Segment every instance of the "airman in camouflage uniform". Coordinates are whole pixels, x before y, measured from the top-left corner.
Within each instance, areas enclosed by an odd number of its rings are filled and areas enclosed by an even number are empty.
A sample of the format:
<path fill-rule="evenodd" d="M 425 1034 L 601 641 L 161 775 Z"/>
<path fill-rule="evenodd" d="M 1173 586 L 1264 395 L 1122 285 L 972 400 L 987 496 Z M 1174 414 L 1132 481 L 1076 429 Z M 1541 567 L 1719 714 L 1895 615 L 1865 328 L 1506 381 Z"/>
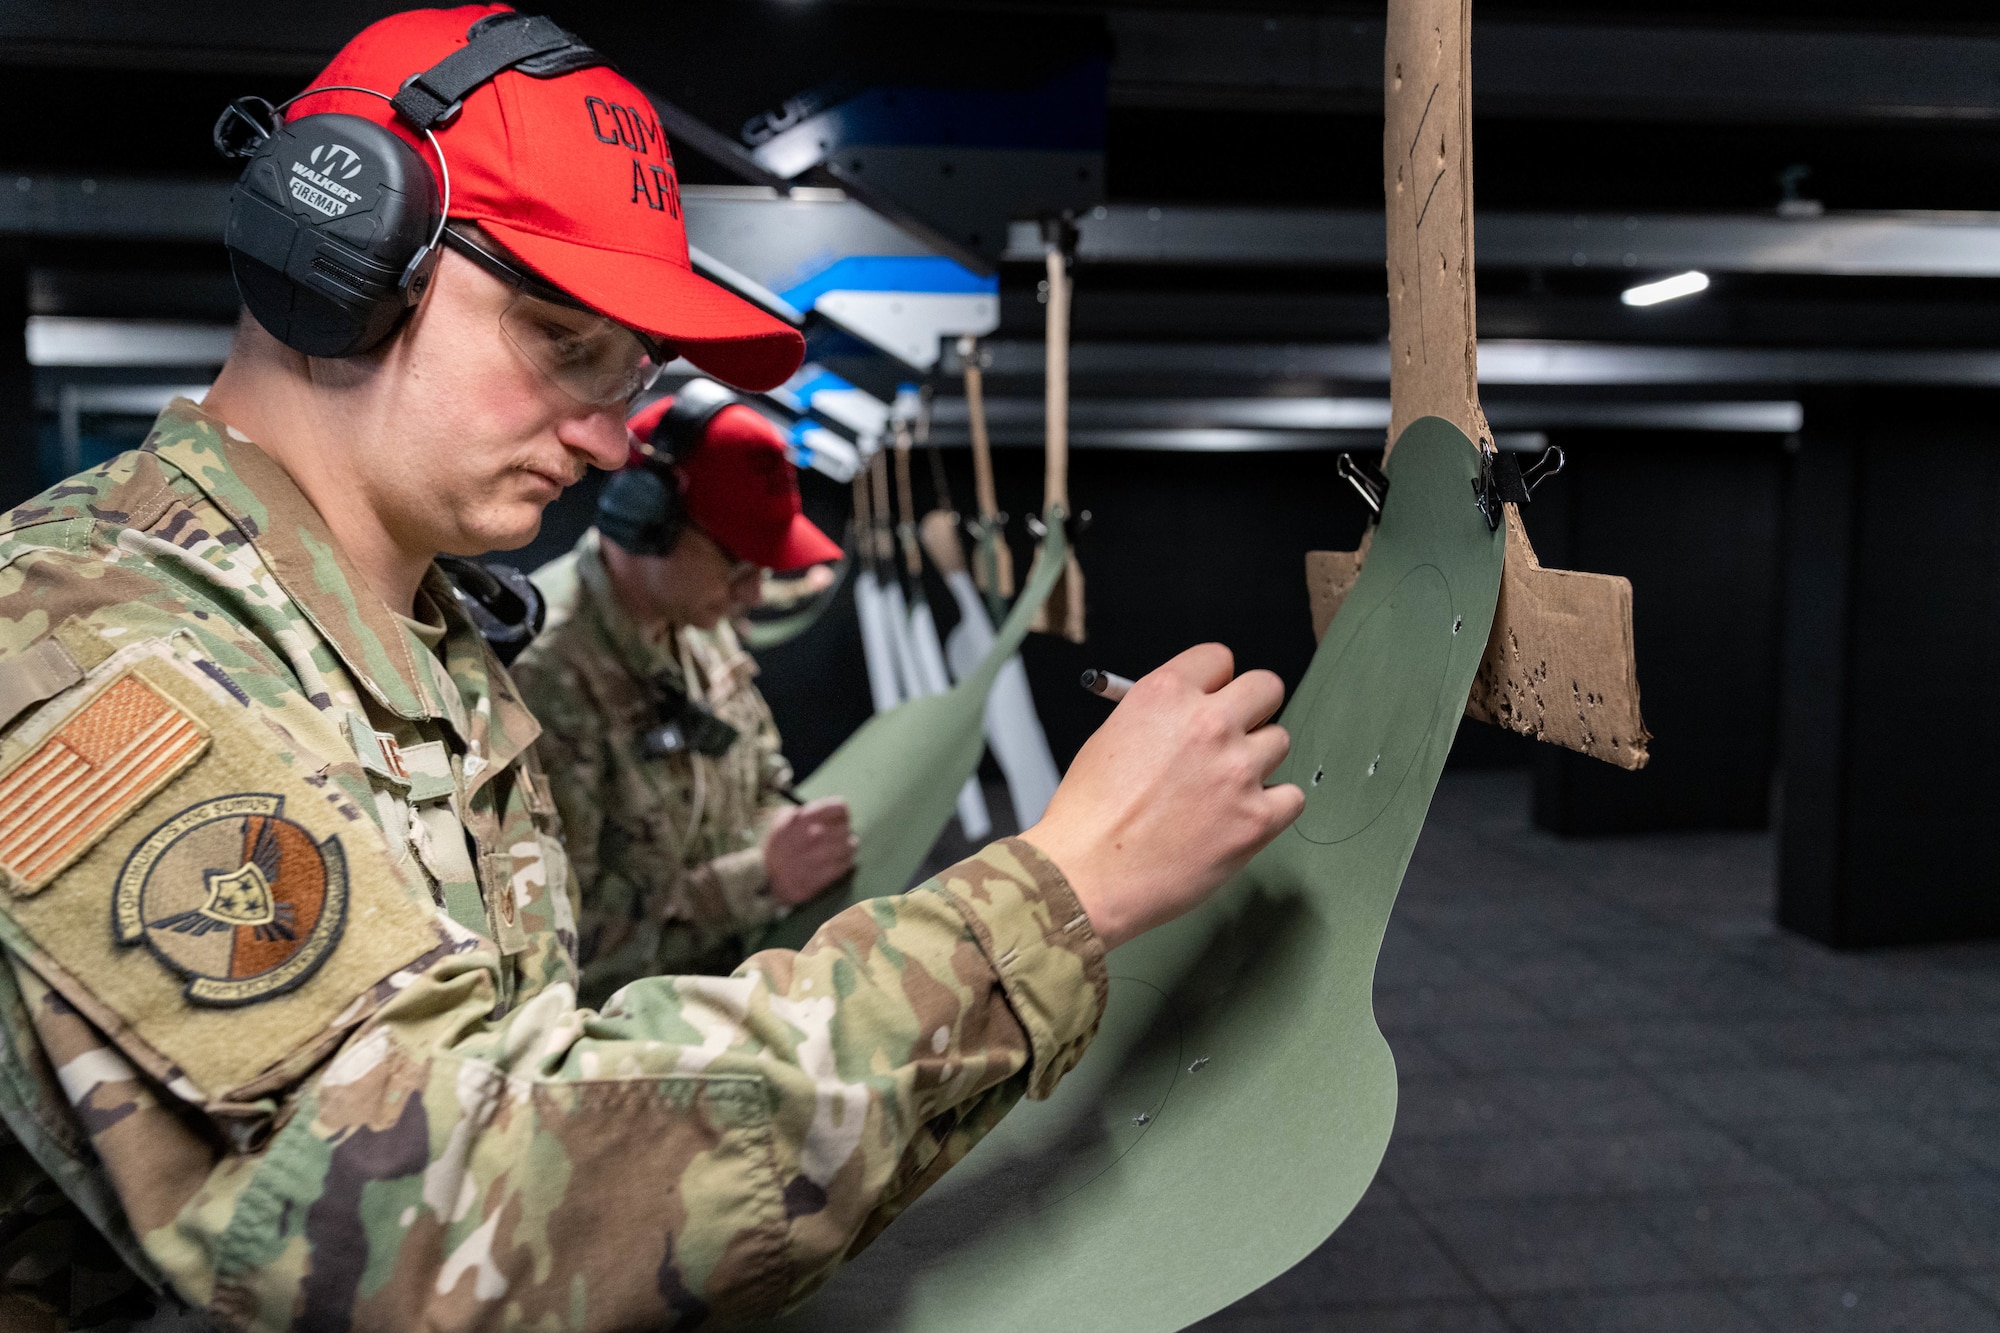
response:
<path fill-rule="evenodd" d="M 566 830 L 576 888 L 582 996 L 590 1004 L 640 975 L 727 972 L 743 957 L 745 933 L 780 916 L 764 860 L 763 836 L 768 818 L 792 807 L 778 793 L 793 781 L 770 710 L 752 682 L 757 668 L 725 621 L 708 630 L 679 625 L 648 633 L 618 605 L 602 562 L 597 531 L 592 528 L 572 551 L 533 576 L 549 608 L 550 622 L 512 669 L 544 732 L 537 746 Z M 739 736 L 725 754 L 647 754 L 644 737 L 660 718 L 662 694 L 694 696 Z"/>
<path fill-rule="evenodd" d="M 601 64 L 556 61 L 486 76 L 437 135 L 454 168 L 453 211 L 514 263 L 457 236 L 400 332 L 352 362 L 308 358 L 249 317 L 204 404 L 173 403 L 143 445 L 0 516 L 0 1258 L 0 1313 L 9 1328 L 119 1326 L 154 1301 L 240 1329 L 670 1328 L 751 1318 L 799 1301 L 978 1141 L 1020 1096 L 1046 1096 L 1088 1046 L 1106 999 L 1104 950 L 1191 907 L 1298 813 L 1298 790 L 1260 786 L 1284 751 L 1275 677 L 1234 673 L 1226 650 L 1205 646 L 1143 679 L 1081 755 L 1041 823 L 909 893 L 841 912 L 800 951 L 759 953 L 728 977 L 646 977 L 596 1011 L 577 1007 L 569 875 L 529 713 L 430 561 L 435 552 L 523 545 L 560 487 L 624 459 L 623 409 L 665 341 L 714 372 L 768 387 L 797 367 L 798 335 L 702 286 L 687 265 L 668 153 L 635 88 Z M 403 13 L 370 27 L 322 74 L 322 83 L 393 89 L 460 49 L 501 7 Z M 386 110 L 359 93 L 318 93 L 294 115 L 331 108 L 388 122 Z"/>
<path fill-rule="evenodd" d="M 0 803 L 73 723 L 104 731 L 96 701 L 121 688 L 185 725 L 206 747 L 149 798 L 128 793 L 85 851 L 45 883 L 9 818 L 0 856 L 11 877 L 0 911 L 0 1029 L 11 1052 L 0 1088 L 10 1174 L 48 1232 L 49 1179 L 138 1276 L 243 1327 L 654 1326 L 772 1312 L 803 1295 L 1022 1094 L 1046 1094 L 1086 1047 L 1104 1000 L 1103 949 L 1061 874 L 1026 842 L 1006 841 L 911 894 L 846 911 L 800 953 L 762 953 L 729 978 L 656 978 L 629 985 L 601 1014 L 575 1007 L 568 872 L 545 779 L 530 749 L 538 727 L 436 574 L 407 619 L 370 597 L 323 521 L 271 459 L 191 404 L 170 406 L 144 447 L 48 491 L 0 523 L 0 689 L 20 707 L 0 752 Z M 255 931 L 212 903 L 213 937 L 178 934 L 160 914 L 205 906 L 172 872 L 217 878 L 257 861 L 237 823 L 259 820 L 285 834 L 284 856 L 337 844 L 346 882 L 337 904 L 324 850 L 307 874 L 265 873 L 273 893 L 291 893 L 297 938 L 277 945 L 316 968 L 290 988 L 207 1002 L 196 988 L 240 981 L 187 943 Z M 201 859 L 157 857 L 140 884 L 140 939 L 113 938 L 113 904 L 161 831 L 247 791 L 284 802 L 266 815 L 223 810 Z M 346 916 L 329 940 L 304 919 Z"/>
<path fill-rule="evenodd" d="M 832 797 L 800 809 L 783 796 L 793 780 L 770 711 L 754 683 L 757 666 L 738 643 L 729 619 L 758 603 L 765 569 L 790 569 L 838 558 L 840 549 L 801 514 L 795 474 L 776 428 L 747 405 L 732 403 L 680 428 L 696 442 L 675 465 L 646 460 L 616 477 L 599 502 L 600 522 L 570 552 L 533 575 L 548 609 L 548 624 L 512 669 L 544 732 L 537 747 L 565 825 L 576 890 L 582 1000 L 593 1005 L 639 975 L 729 972 L 747 954 L 746 935 L 838 880 L 853 866 L 845 802 Z M 632 418 L 637 437 L 652 441 L 673 399 L 663 399 Z M 729 730 L 677 717 L 689 698 Z"/>

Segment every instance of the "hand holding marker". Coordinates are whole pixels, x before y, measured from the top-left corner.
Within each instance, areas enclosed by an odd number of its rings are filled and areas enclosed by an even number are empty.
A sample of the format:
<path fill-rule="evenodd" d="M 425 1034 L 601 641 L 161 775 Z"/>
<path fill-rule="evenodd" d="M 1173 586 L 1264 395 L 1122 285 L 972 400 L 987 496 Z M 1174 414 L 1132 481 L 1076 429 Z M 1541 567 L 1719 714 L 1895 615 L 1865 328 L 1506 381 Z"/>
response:
<path fill-rule="evenodd" d="M 1115 704 L 1124 698 L 1133 685 L 1134 681 L 1110 672 L 1097 669 L 1086 669 L 1082 674 L 1080 682 L 1083 688 Z"/>

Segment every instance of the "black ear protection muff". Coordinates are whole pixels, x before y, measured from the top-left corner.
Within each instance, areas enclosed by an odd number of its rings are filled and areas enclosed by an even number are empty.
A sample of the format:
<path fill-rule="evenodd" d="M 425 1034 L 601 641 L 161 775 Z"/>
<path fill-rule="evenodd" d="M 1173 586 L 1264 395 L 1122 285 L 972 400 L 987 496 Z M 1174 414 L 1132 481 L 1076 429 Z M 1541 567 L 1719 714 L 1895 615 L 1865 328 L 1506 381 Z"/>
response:
<path fill-rule="evenodd" d="M 455 600 L 505 666 L 509 666 L 543 628 L 546 620 L 546 603 L 529 577 L 510 565 L 441 554 L 434 559 L 452 587 Z"/>
<path fill-rule="evenodd" d="M 237 288 L 247 308 L 263 327 L 287 346 L 313 357 L 347 357 L 382 343 L 424 291 L 439 254 L 437 243 L 450 197 L 417 152 L 390 130 L 360 116 L 324 112 L 277 124 L 259 141 L 231 197 L 225 239 Z M 240 101 L 224 115 L 248 120 Z"/>
<path fill-rule="evenodd" d="M 214 127 L 213 143 L 226 156 L 249 160 L 232 194 L 224 238 L 240 297 L 258 322 L 285 345 L 313 357 L 347 357 L 367 351 L 387 338 L 429 285 L 450 205 L 450 174 L 435 133 L 458 115 L 465 95 L 509 68 L 541 79 L 608 62 L 549 19 L 504 12 L 482 18 L 468 29 L 468 45 L 409 80 L 394 95 L 351 85 L 321 85 L 274 107 L 259 97 L 240 98 L 225 109 Z M 414 148 L 388 128 L 362 116 L 328 111 L 284 121 L 282 111 L 300 98 L 331 91 L 356 92 L 388 101 L 406 124 L 426 137 L 440 166 L 437 174 Z"/>
<path fill-rule="evenodd" d="M 647 442 L 648 466 L 624 469 L 612 477 L 599 496 L 597 525 L 601 533 L 629 552 L 640 555 L 667 555 L 674 549 L 687 522 L 684 498 L 675 468 L 688 460 L 699 446 L 711 421 L 724 409 L 740 401 L 735 392 L 711 380 L 696 377 L 681 386 Z"/>

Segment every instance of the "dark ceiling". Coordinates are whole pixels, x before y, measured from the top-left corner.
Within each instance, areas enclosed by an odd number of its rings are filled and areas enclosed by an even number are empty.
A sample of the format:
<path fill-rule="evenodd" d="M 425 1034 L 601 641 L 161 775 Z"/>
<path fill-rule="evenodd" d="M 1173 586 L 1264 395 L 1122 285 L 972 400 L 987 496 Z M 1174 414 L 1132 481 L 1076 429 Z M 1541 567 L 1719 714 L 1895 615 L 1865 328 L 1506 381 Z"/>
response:
<path fill-rule="evenodd" d="M 1654 0 L 1485 0 L 1475 20 L 1474 85 L 1504 90 L 1476 103 L 1477 197 L 1482 210 L 1762 213 L 1781 199 L 1780 173 L 1803 166 L 1799 192 L 1834 209 L 2000 210 L 2000 64 L 1990 71 L 2000 9 L 1967 0 Z M 1380 119 L 1373 87 L 1381 6 L 1300 3 L 1266 7 L 1159 0 L 1144 6 L 951 0 L 891 5 L 851 0 L 785 0 L 664 8 L 555 0 L 544 9 L 615 57 L 630 75 L 726 133 L 789 95 L 826 82 L 979 85 L 1032 83 L 1095 52 L 1113 56 L 1106 173 L 1111 198 L 1131 202 L 1379 208 Z M 398 6 L 369 0 L 56 3 L 19 1 L 0 9 L 0 172 L 227 177 L 206 141 L 215 111 L 233 95 L 294 92 L 348 33 Z M 1647 323 L 1648 335 L 1712 341 L 1989 344 L 1990 281 L 1737 279 L 1706 303 Z M 1386 326 L 1378 274 L 1140 269 L 1083 275 L 1078 334 L 1262 331 L 1270 336 L 1374 337 Z M 105 313 L 136 286 L 91 275 L 141 270 L 156 276 L 125 314 L 212 314 L 229 299 L 216 248 L 35 242 L 38 309 Z M 1482 272 L 1482 327 L 1516 336 L 1630 337 L 1629 316 L 1608 299 L 1617 277 Z M 1656 70 L 1659 94 L 1643 102 L 1580 95 L 1566 68 L 1588 76 L 1592 34 L 1638 27 L 1660 37 L 1705 30 L 1709 43 L 1679 68 Z M 1028 265 L 1003 272 L 1008 327 L 1029 331 L 1037 317 Z M 1507 65 L 1524 32 L 1555 60 L 1545 84 Z M 696 184 L 735 178 L 684 150 L 683 174 Z M 1749 73 L 1718 82 L 1702 51 L 1734 56 Z M 1275 71 L 1309 39 L 1315 64 L 1288 82 Z M 1900 43 L 1901 65 L 1884 73 L 1870 57 L 1878 43 Z"/>
<path fill-rule="evenodd" d="M 1811 166 L 1810 192 L 1833 208 L 2000 208 L 2000 106 L 1923 108 L 1837 105 L 1821 87 L 1804 115 L 1781 102 L 1728 104 L 1694 72 L 1677 106 L 1671 87 L 1656 105 L 1585 107 L 1566 102 L 1560 85 L 1478 108 L 1479 200 L 1485 208 L 1762 209 L 1778 199 L 1777 172 L 1796 163 Z M 787 96 L 824 83 L 1026 84 L 1137 34 L 1148 39 L 1148 70 L 1160 65 L 1159 44 L 1196 45 L 1215 30 L 1170 23 L 1173 16 L 1226 14 L 1236 30 L 1264 17 L 1277 44 L 1309 39 L 1314 16 L 1380 20 L 1381 7 L 1301 3 L 1258 8 L 1164 0 L 1144 6 L 949 0 L 894 5 L 838 0 L 709 3 L 682 23 L 661 22 L 654 11 L 593 0 L 556 0 L 544 8 L 609 52 L 635 77 L 727 133 Z M 7 6 L 0 24 L 0 169 L 225 175 L 205 142 L 214 111 L 232 95 L 295 91 L 347 33 L 396 6 L 375 1 L 61 5 L 48 0 Z M 1114 55 L 1108 175 L 1115 198 L 1373 206 L 1380 116 L 1353 88 L 1275 87 L 1251 69 L 1160 85 L 1156 74 L 1122 75 L 1131 55 Z M 2000 13 L 1991 3 L 1933 0 L 1894 4 L 1839 0 L 1510 2 L 1490 0 L 1477 8 L 1480 24 L 1631 25 L 1741 29 L 1746 40 L 1770 42 L 1770 78 L 1783 82 L 1789 38 L 1840 33 L 2000 36 Z M 1253 64 L 1261 53 L 1234 31 L 1213 58 Z M 1481 28 L 1475 27 L 1475 80 L 1508 72 L 1480 67 Z M 1206 52 L 1198 47 L 1164 57 L 1197 68 Z M 692 161 L 690 179 L 727 179 Z M 1975 68 L 1960 77 L 1995 84 Z M 1371 50 L 1360 31 L 1348 45 Z"/>

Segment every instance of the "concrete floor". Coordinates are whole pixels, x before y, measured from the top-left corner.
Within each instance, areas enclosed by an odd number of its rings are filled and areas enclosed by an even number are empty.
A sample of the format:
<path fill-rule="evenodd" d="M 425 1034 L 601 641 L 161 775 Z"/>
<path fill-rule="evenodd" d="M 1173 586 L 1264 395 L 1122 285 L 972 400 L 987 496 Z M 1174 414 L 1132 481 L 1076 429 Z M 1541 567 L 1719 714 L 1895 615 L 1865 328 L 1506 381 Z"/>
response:
<path fill-rule="evenodd" d="M 1294 1270 L 1197 1327 L 1209 1333 L 1322 1330 L 1346 1333 L 1609 1333 L 1866 1330 L 2000 1331 L 2000 944 L 1844 956 L 1777 931 L 1771 922 L 1773 844 L 1767 835 L 1680 835 L 1566 842 L 1531 829 L 1524 774 L 1449 773 L 1441 786 L 1380 957 L 1375 1008 L 1399 1064 L 1402 1097 L 1395 1134 L 1375 1184 L 1341 1231 Z"/>

